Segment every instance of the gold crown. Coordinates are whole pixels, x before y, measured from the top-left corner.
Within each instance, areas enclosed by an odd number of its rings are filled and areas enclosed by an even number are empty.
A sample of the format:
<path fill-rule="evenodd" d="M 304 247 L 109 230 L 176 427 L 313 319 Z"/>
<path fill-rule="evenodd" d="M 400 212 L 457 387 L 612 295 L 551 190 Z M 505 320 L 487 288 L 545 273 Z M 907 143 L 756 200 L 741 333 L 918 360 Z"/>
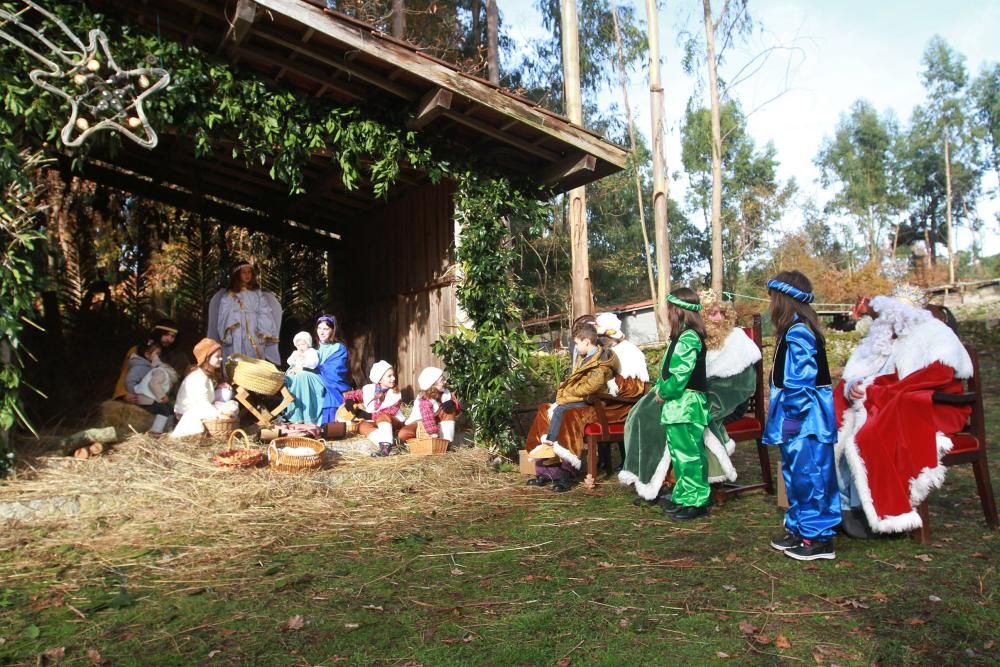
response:
<path fill-rule="evenodd" d="M 712 303 L 722 303 L 723 299 L 722 294 L 716 291 L 712 287 L 699 292 L 699 297 L 702 304 L 705 305 Z"/>
<path fill-rule="evenodd" d="M 922 289 L 913 285 L 907 283 L 903 283 L 896 286 L 891 293 L 891 297 L 897 300 L 917 308 L 923 308 L 927 303 L 927 299 L 926 295 Z"/>

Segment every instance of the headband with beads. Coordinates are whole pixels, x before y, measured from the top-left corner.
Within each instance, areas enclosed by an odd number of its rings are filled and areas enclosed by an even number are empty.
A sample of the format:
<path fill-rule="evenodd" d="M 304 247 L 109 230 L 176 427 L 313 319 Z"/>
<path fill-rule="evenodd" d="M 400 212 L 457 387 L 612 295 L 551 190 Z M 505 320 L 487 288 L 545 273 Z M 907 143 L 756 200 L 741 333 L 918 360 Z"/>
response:
<path fill-rule="evenodd" d="M 813 302 L 815 298 L 814 293 L 804 291 L 788 283 L 774 279 L 767 281 L 767 287 L 785 294 L 801 303 L 808 304 Z"/>

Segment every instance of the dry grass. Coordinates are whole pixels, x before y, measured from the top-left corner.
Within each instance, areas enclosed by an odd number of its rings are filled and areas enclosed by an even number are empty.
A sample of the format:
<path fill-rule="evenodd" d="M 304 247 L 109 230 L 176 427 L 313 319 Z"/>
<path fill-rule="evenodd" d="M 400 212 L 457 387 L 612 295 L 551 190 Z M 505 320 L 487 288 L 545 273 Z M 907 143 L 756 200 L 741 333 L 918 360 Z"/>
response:
<path fill-rule="evenodd" d="M 324 541 L 336 540 L 339 534 L 349 541 L 367 532 L 390 534 L 404 529 L 414 513 L 447 512 L 454 508 L 492 502 L 493 492 L 521 481 L 493 473 L 487 452 L 472 448 L 433 457 L 398 456 L 380 459 L 335 454 L 322 470 L 286 474 L 268 469 L 223 470 L 209 462 L 213 454 L 226 448 L 224 443 L 177 442 L 138 434 L 114 446 L 105 456 L 83 461 L 61 456 L 38 457 L 14 479 L 0 487 L 0 504 L 69 497 L 79 502 L 79 513 L 39 514 L 27 521 L 9 520 L 0 535 L 0 551 L 17 550 L 19 557 L 0 566 L 0 579 L 8 577 L 52 580 L 66 564 L 62 554 L 70 547 L 85 552 L 87 561 L 105 562 L 108 567 L 126 565 L 154 544 L 170 564 L 161 581 L 153 574 L 150 584 L 196 582 L 203 576 L 217 580 L 227 561 L 246 562 L 245 557 L 266 548 L 301 545 L 320 532 Z"/>

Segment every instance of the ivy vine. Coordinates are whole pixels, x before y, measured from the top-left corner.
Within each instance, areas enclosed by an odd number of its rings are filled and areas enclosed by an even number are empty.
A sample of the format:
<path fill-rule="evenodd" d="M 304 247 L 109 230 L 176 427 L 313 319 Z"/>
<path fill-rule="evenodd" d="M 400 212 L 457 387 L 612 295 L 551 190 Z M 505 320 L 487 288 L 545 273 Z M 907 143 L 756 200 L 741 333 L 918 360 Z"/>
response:
<path fill-rule="evenodd" d="M 515 388 L 523 383 L 533 347 L 523 330 L 509 326 L 520 317 L 516 302 L 520 289 L 512 275 L 518 257 L 510 238 L 510 226 L 515 220 L 533 233 L 540 233 L 546 211 L 537 196 L 531 196 L 529 187 L 520 188 L 504 177 L 489 178 L 470 171 L 461 174 L 455 198 L 455 214 L 461 230 L 456 255 L 463 277 L 458 288 L 458 300 L 473 326 L 461 326 L 456 333 L 443 335 L 432 350 L 445 361 L 458 395 L 467 398 L 472 419 L 476 426 L 476 442 L 498 453 L 509 454 L 518 447 L 511 430 Z"/>

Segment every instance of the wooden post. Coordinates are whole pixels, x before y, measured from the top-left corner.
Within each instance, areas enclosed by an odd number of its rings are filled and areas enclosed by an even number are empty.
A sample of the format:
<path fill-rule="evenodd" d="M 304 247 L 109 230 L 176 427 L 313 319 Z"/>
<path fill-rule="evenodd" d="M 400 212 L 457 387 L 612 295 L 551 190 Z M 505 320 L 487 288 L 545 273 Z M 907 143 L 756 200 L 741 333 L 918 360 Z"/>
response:
<path fill-rule="evenodd" d="M 670 290 L 670 275 L 671 267 L 669 243 L 668 196 L 667 173 L 663 137 L 665 128 L 663 99 L 664 95 L 660 75 L 660 53 L 658 31 L 658 17 L 655 0 L 646 0 L 650 71 L 649 77 L 650 87 L 652 136 L 653 184 L 653 206 L 657 267 L 657 297 L 655 308 L 659 340 L 667 340 L 667 307 L 666 296 Z"/>
<path fill-rule="evenodd" d="M 721 209 L 722 179 L 721 174 L 721 154 L 722 150 L 720 101 L 719 97 L 715 48 L 715 32 L 719 24 L 713 21 L 710 0 L 703 0 L 704 21 L 706 36 L 707 64 L 709 79 L 711 125 L 712 173 L 711 228 L 712 247 L 711 264 L 711 288 L 720 293 L 723 288 L 723 259 Z M 727 0 L 720 14 L 719 23 L 725 15 L 728 6 Z"/>
<path fill-rule="evenodd" d="M 568 214 L 571 244 L 572 319 L 594 311 L 589 272 L 588 237 L 586 211 L 586 187 L 577 187 L 568 192 Z M 582 126 L 582 104 L 580 84 L 578 24 L 576 0 L 561 0 L 561 24 L 565 112 L 570 121 Z"/>

